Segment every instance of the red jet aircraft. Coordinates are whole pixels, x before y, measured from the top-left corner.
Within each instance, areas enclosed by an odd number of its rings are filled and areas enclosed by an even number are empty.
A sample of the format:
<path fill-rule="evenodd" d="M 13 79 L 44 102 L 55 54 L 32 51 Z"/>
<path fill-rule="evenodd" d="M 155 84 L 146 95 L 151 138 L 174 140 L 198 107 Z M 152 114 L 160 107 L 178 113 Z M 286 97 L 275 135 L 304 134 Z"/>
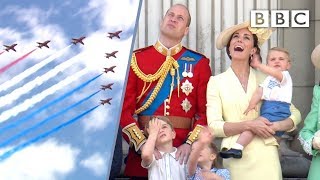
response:
<path fill-rule="evenodd" d="M 113 37 L 116 37 L 120 39 L 120 38 L 119 34 L 123 31 L 119 30 L 121 31 L 111 32 L 107 33 L 110 35 L 108 36 L 111 40 Z"/>
<path fill-rule="evenodd" d="M 113 99 L 111 98 L 107 98 L 109 99 L 101 100 L 100 99 L 100 103 L 103 105 L 107 103 L 110 105 L 111 105 L 111 102 L 109 102 Z"/>
<path fill-rule="evenodd" d="M 109 59 L 109 57 L 113 57 L 116 58 L 116 55 L 115 54 L 119 51 L 114 51 L 111 53 L 104 53 L 107 55 L 105 57 Z"/>
<path fill-rule="evenodd" d="M 8 53 L 9 51 L 10 50 L 17 52 L 16 51 L 14 47 L 18 44 L 14 44 L 10 45 L 2 45 L 7 48 L 3 49 L 6 50 Z"/>
<path fill-rule="evenodd" d="M 77 43 L 82 43 L 80 44 L 84 45 L 83 40 L 85 37 L 86 36 L 83 36 L 79 38 L 72 38 L 72 42 L 75 46 Z"/>
<path fill-rule="evenodd" d="M 107 73 L 110 71 L 114 73 L 115 73 L 113 69 L 117 66 L 112 66 L 108 68 L 103 68 L 105 69 L 104 72 Z"/>
<path fill-rule="evenodd" d="M 105 90 L 108 89 L 112 90 L 112 87 L 111 86 L 115 83 L 111 83 L 106 85 L 101 85 L 101 90 Z"/>
<path fill-rule="evenodd" d="M 41 43 L 42 42 L 37 42 L 38 44 L 37 48 L 38 46 L 41 50 L 42 47 L 46 47 L 49 48 L 48 43 L 51 41 L 49 40 L 46 41 Z"/>

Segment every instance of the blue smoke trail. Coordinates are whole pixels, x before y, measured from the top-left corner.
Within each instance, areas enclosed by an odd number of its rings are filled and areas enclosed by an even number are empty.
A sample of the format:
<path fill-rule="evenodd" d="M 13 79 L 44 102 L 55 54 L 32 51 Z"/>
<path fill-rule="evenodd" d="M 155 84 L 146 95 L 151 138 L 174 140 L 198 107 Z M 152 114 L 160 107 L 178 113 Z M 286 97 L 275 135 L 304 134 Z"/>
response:
<path fill-rule="evenodd" d="M 23 136 L 31 131 L 35 129 L 52 120 L 60 115 L 64 114 L 65 113 L 71 109 L 79 105 L 83 102 L 86 101 L 101 91 L 99 90 L 86 97 L 75 103 L 60 111 L 46 118 L 38 123 L 27 129 L 19 133 L 12 137 L 1 143 L 0 144 L 0 148 L 1 148 L 9 144 L 13 141 Z"/>
<path fill-rule="evenodd" d="M 82 84 L 70 91 L 66 93 L 54 100 L 44 105 L 37 110 L 20 119 L 16 121 L 14 121 L 5 126 L 0 128 L 0 134 L 1 134 L 6 131 L 12 128 L 17 126 L 26 121 L 35 115 L 39 113 L 53 105 L 59 102 L 76 92 L 83 88 L 93 81 L 95 80 L 103 74 L 100 74 Z"/>
<path fill-rule="evenodd" d="M 81 118 L 95 109 L 101 105 L 96 105 L 96 106 L 86 111 L 72 119 L 42 134 L 26 142 L 15 147 L 8 151 L 7 151 L 0 156 L 0 161 L 2 161 L 8 158 L 12 155 L 18 151 L 19 151 L 36 142 L 50 135 L 51 134 L 56 132 L 64 127 L 65 127 L 81 119 Z"/>

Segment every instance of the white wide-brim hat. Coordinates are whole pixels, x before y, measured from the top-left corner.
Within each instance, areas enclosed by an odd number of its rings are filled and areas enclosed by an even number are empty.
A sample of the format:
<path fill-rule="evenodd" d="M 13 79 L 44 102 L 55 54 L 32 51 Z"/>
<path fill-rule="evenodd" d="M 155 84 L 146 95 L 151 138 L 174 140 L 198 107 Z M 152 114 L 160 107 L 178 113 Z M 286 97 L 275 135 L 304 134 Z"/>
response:
<path fill-rule="evenodd" d="M 231 36 L 237 31 L 244 28 L 248 28 L 249 32 L 250 30 L 252 34 L 256 34 L 258 38 L 258 43 L 260 47 L 266 40 L 268 40 L 272 33 L 272 31 L 275 29 L 267 28 L 252 28 L 249 21 L 245 21 L 245 22 L 232 26 L 222 31 L 219 35 L 216 41 L 216 45 L 217 49 L 222 49 L 227 45 L 230 40 Z"/>
<path fill-rule="evenodd" d="M 316 46 L 311 55 L 311 60 L 314 65 L 317 69 L 320 69 L 320 44 Z"/>

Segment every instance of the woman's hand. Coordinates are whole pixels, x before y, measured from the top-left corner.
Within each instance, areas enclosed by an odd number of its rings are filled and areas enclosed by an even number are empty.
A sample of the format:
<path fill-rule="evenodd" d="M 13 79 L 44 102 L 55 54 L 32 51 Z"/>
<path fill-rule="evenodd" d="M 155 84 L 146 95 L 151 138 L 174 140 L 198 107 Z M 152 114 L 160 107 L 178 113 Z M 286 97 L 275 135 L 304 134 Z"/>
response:
<path fill-rule="evenodd" d="M 320 150 L 320 130 L 316 132 L 312 141 L 312 145 L 314 149 Z"/>
<path fill-rule="evenodd" d="M 265 138 L 267 138 L 272 136 L 276 133 L 275 132 L 271 127 L 273 125 L 270 121 L 263 117 L 260 116 L 256 119 L 251 121 L 250 126 L 250 130 L 255 134 L 260 137 Z"/>

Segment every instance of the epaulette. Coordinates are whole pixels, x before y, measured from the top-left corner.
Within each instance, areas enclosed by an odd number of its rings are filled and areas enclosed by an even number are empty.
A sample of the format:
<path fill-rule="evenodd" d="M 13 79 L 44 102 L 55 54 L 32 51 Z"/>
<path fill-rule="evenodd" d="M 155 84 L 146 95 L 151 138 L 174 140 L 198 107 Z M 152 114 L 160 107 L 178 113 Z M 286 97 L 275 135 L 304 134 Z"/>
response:
<path fill-rule="evenodd" d="M 199 55 L 205 57 L 203 58 L 207 58 L 205 55 L 198 52 L 185 47 L 187 50 Z"/>
<path fill-rule="evenodd" d="M 137 49 L 132 52 L 134 53 L 138 53 L 148 49 L 154 46 L 152 45 L 142 48 Z"/>

